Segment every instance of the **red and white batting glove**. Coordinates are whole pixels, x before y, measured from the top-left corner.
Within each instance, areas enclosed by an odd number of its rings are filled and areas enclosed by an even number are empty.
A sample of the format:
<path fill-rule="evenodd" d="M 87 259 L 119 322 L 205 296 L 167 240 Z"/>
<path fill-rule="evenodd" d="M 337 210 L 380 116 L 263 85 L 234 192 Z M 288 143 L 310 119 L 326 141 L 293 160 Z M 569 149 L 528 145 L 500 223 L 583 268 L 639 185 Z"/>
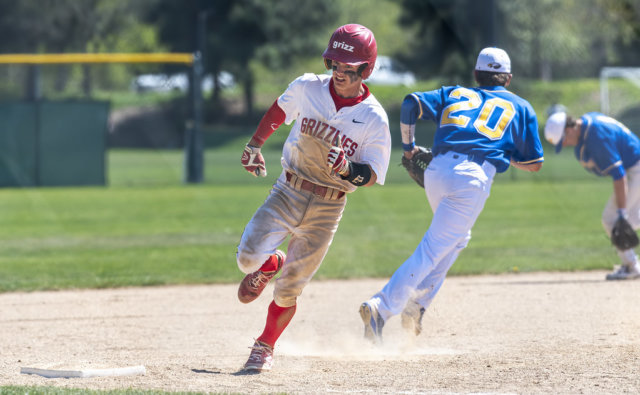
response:
<path fill-rule="evenodd" d="M 327 161 L 327 165 L 334 171 L 342 176 L 344 176 L 348 173 L 349 169 L 349 161 L 346 157 L 344 150 L 341 147 L 334 146 L 328 151 Z"/>
<path fill-rule="evenodd" d="M 264 159 L 260 151 L 260 147 L 250 146 L 252 145 L 247 144 L 244 149 L 243 154 L 242 152 L 241 162 L 243 166 L 247 171 L 255 176 L 260 176 L 265 177 L 267 173 Z"/>

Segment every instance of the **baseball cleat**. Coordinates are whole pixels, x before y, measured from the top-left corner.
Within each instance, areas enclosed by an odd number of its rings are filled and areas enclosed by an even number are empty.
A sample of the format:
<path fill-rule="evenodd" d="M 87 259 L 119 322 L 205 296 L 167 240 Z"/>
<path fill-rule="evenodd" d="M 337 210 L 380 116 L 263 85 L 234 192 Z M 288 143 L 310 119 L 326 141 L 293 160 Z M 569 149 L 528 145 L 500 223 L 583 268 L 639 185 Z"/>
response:
<path fill-rule="evenodd" d="M 635 279 L 640 278 L 640 265 L 636 264 L 632 266 L 622 265 L 615 271 L 606 275 L 606 280 L 620 280 Z"/>
<path fill-rule="evenodd" d="M 251 349 L 252 350 L 248 359 L 244 366 L 243 370 L 248 371 L 257 371 L 259 372 L 271 370 L 273 363 L 273 348 L 265 343 L 259 341 L 257 339 Z"/>
<path fill-rule="evenodd" d="M 384 321 L 378 313 L 376 308 L 365 301 L 360 307 L 359 312 L 361 317 L 364 324 L 364 337 L 374 343 L 382 343 L 382 330 L 384 325 Z"/>
<path fill-rule="evenodd" d="M 417 336 L 421 333 L 422 329 L 422 320 L 426 309 L 416 302 L 410 301 L 402 312 L 401 315 L 401 319 L 402 327 L 409 332 L 414 334 Z"/>
<path fill-rule="evenodd" d="M 243 303 L 249 303 L 256 299 L 261 294 L 268 283 L 281 269 L 286 259 L 286 254 L 278 249 L 274 254 L 277 259 L 277 266 L 276 270 L 269 272 L 263 272 L 258 270 L 245 276 L 238 289 L 238 299 Z"/>

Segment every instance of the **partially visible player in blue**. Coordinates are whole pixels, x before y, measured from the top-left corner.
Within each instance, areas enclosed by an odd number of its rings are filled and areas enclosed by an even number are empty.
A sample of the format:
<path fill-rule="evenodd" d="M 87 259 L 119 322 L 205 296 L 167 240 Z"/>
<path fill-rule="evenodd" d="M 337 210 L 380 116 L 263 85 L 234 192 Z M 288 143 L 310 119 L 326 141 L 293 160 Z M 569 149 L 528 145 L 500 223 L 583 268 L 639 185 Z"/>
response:
<path fill-rule="evenodd" d="M 389 318 L 402 312 L 402 324 L 409 331 L 419 335 L 423 315 L 442 285 L 448 270 L 471 238 L 471 229 L 482 210 L 489 195 L 494 175 L 507 170 L 510 164 L 519 169 L 536 172 L 542 168 L 543 152 L 538 133 L 538 124 L 535 112 L 529 103 L 506 89 L 512 79 L 510 59 L 504 50 L 492 47 L 483 49 L 478 56 L 474 74 L 479 87 L 448 86 L 430 92 L 415 92 L 405 97 L 401 109 L 401 129 L 404 154 L 409 159 L 415 152 L 415 125 L 418 118 L 436 122 L 437 128 L 432 149 L 435 156 L 425 172 L 424 180 L 426 195 L 433 212 L 432 221 L 422 240 L 411 256 L 399 267 L 382 290 L 360 306 L 360 314 L 365 326 L 365 337 L 375 342 L 381 340 L 382 328 Z"/>
<path fill-rule="evenodd" d="M 599 176 L 610 176 L 613 180 L 613 193 L 606 205 L 602 214 L 602 225 L 610 238 L 613 226 L 619 216 L 625 217 L 634 229 L 640 228 L 640 139 L 625 126 L 618 121 L 599 112 L 590 112 L 577 119 L 567 115 L 563 110 L 550 115 L 545 126 L 545 138 L 556 147 L 556 152 L 560 152 L 563 146 L 575 146 L 574 151 L 576 158 L 585 169 Z M 640 265 L 638 257 L 633 249 L 617 251 L 622 263 L 618 269 L 606 276 L 606 280 L 618 280 L 640 278 Z"/>

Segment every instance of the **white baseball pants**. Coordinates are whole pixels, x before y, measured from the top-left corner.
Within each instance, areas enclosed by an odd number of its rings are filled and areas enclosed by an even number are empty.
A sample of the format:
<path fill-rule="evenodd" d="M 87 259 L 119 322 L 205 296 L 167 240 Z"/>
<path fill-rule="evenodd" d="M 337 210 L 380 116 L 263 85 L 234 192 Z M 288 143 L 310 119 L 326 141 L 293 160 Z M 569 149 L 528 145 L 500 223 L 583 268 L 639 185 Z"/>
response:
<path fill-rule="evenodd" d="M 316 196 L 310 192 L 298 190 L 285 181 L 284 172 L 276 182 L 264 203 L 256 212 L 245 228 L 238 246 L 237 262 L 241 271 L 248 274 L 259 269 L 266 259 L 290 237 L 286 251 L 287 259 L 280 276 L 275 282 L 274 300 L 281 307 L 295 306 L 297 298 L 319 268 L 331 244 L 346 205 L 346 197 L 335 200 L 324 199 Z"/>
<path fill-rule="evenodd" d="M 489 195 L 496 169 L 493 165 L 486 161 L 481 164 L 468 160 L 467 156 L 453 152 L 449 152 L 435 157 L 425 172 L 425 189 L 428 200 L 434 214 L 432 221 L 422 240 L 413 253 L 396 271 L 381 291 L 372 297 L 369 302 L 374 305 L 384 320 L 400 313 L 410 299 L 415 299 L 425 308 L 429 306 L 442 284 L 449 269 L 471 238 L 471 229 L 482 210 Z"/>
<path fill-rule="evenodd" d="M 629 216 L 628 220 L 632 227 L 636 230 L 640 229 L 640 161 L 630 168 L 626 169 L 627 183 L 626 209 Z M 609 238 L 610 238 L 612 229 L 618 217 L 615 194 L 612 194 L 605 206 L 602 215 L 602 224 Z M 638 259 L 633 248 L 625 251 L 617 250 L 618 254 L 624 264 L 630 265 L 634 265 Z"/>

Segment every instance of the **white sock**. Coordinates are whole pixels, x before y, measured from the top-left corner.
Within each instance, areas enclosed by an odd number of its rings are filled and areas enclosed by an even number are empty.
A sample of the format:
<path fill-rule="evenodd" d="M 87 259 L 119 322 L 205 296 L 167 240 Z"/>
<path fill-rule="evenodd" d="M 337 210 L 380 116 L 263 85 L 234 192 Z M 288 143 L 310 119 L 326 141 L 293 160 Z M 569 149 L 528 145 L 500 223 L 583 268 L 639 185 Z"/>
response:
<path fill-rule="evenodd" d="M 633 249 L 623 250 L 625 251 L 618 250 L 617 252 L 622 261 L 625 266 L 632 267 L 638 265 L 639 262 L 638 257 Z"/>

